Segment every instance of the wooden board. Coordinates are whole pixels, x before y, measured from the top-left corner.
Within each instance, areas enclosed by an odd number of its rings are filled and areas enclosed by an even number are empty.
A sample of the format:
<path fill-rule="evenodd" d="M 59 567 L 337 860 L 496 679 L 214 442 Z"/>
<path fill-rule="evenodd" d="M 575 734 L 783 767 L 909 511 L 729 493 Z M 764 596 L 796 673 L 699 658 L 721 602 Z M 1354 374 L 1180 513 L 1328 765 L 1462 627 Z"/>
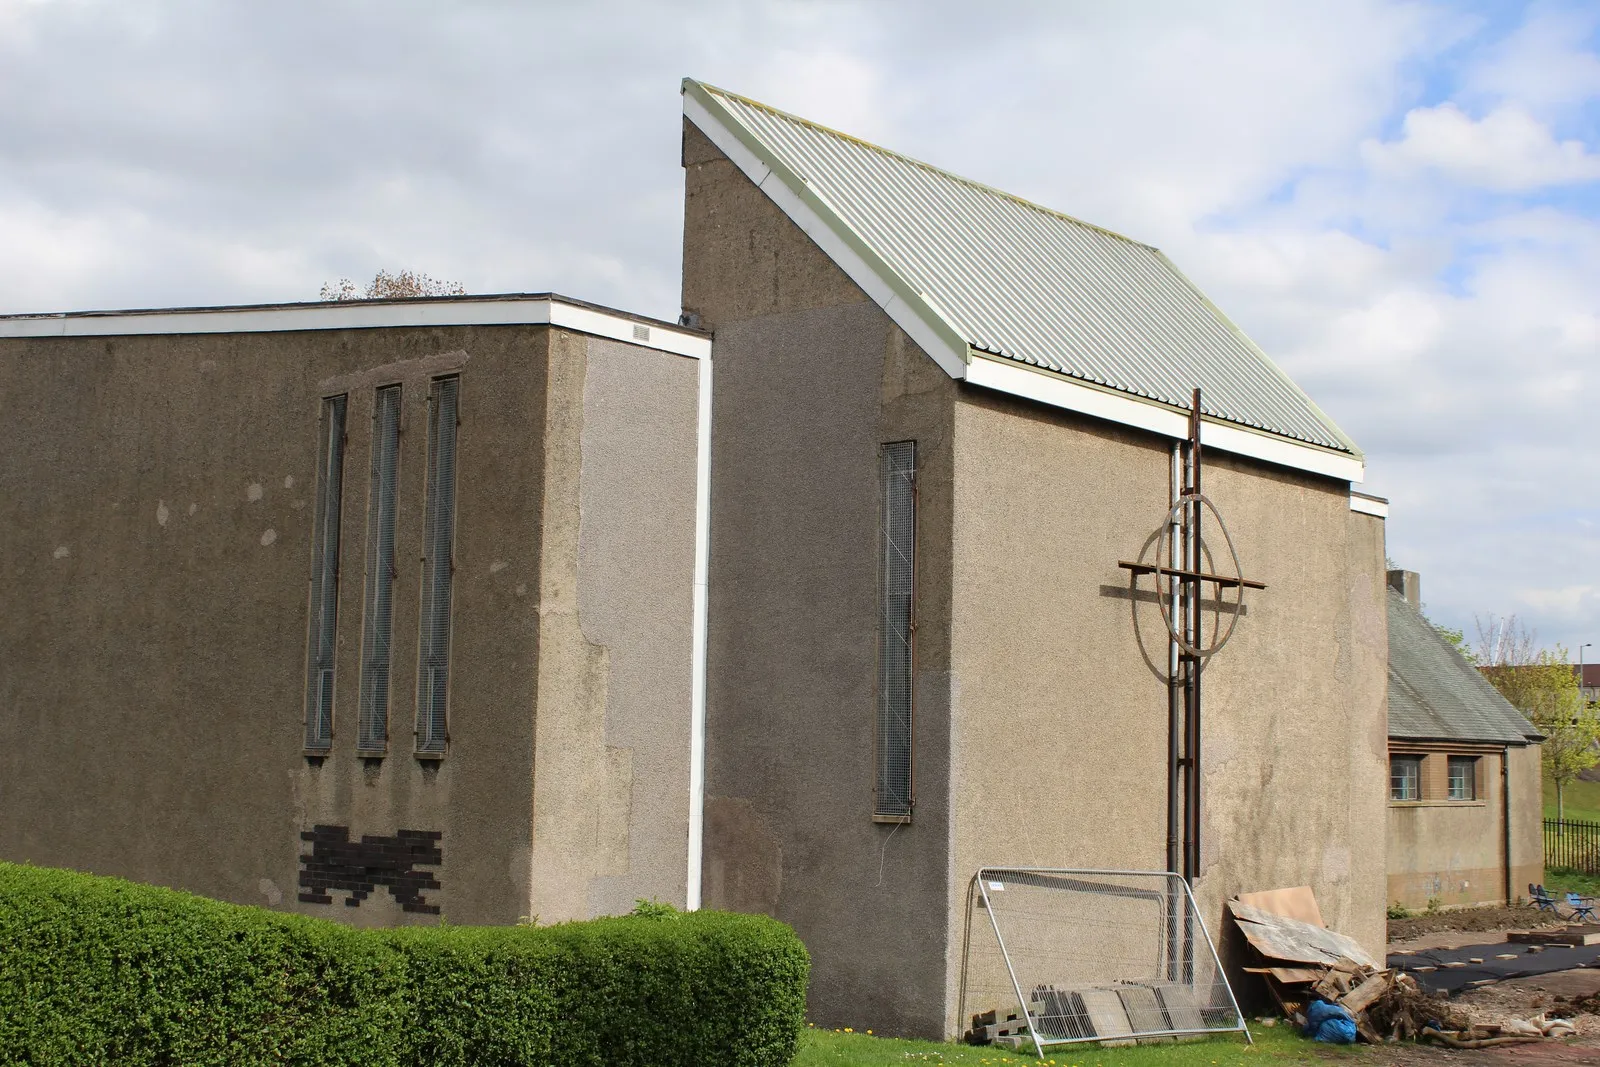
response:
<path fill-rule="evenodd" d="M 1381 969 L 1381 964 L 1370 956 L 1354 939 L 1319 926 L 1262 910 L 1238 900 L 1231 900 L 1228 906 L 1245 938 L 1264 956 L 1273 961 L 1333 966 L 1344 959 L 1374 969 Z"/>
<path fill-rule="evenodd" d="M 1325 971 L 1321 968 L 1271 967 L 1244 967 L 1245 972 L 1259 974 L 1269 974 L 1279 982 L 1287 985 L 1316 983 L 1323 975 Z"/>
<path fill-rule="evenodd" d="M 1570 927 L 1565 931 L 1542 930 L 1528 931 L 1512 931 L 1506 936 L 1509 942 L 1521 944 L 1537 944 L 1545 946 L 1566 947 L 1576 947 L 1600 944 L 1600 928 L 1586 927 Z"/>
<path fill-rule="evenodd" d="M 1294 887 L 1240 894 L 1236 897 L 1240 902 L 1267 912 L 1308 923 L 1315 926 L 1326 928 L 1313 892 L 1309 886 Z"/>

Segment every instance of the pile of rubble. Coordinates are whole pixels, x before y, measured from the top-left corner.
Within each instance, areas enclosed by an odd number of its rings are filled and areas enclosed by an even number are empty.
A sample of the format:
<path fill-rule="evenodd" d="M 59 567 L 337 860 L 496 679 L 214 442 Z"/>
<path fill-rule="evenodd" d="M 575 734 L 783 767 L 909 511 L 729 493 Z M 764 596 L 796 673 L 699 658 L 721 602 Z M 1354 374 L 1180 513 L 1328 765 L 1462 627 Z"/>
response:
<path fill-rule="evenodd" d="M 1477 1024 L 1442 1000 L 1426 993 L 1410 975 L 1381 966 L 1354 940 L 1326 928 L 1308 887 L 1245 896 L 1229 902 L 1229 910 L 1257 959 L 1244 970 L 1260 975 L 1285 1016 L 1302 1026 L 1311 1004 L 1321 1001 L 1340 1006 L 1350 1016 L 1359 1039 L 1372 1043 L 1427 1039 L 1455 1048 L 1478 1048 L 1575 1035 L 1576 1028 L 1553 1013 L 1497 1025 Z"/>

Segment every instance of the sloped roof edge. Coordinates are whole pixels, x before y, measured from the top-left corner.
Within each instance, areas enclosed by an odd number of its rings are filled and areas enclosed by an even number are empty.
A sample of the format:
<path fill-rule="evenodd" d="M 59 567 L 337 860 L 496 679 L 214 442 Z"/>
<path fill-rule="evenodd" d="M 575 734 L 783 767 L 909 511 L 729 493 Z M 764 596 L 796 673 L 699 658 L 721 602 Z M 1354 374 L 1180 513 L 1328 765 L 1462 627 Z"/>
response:
<path fill-rule="evenodd" d="M 685 77 L 682 88 L 684 115 L 804 232 L 952 378 L 1174 438 L 1188 436 L 1188 408 L 1003 357 L 972 347 L 928 294 L 918 290 L 896 271 L 823 195 L 732 114 L 717 96 L 745 99 Z M 1339 433 L 1349 450 L 1334 449 L 1209 414 L 1202 416 L 1202 440 L 1205 446 L 1353 483 L 1364 480 L 1364 459 L 1355 445 Z M 955 175 L 946 176 L 1148 250 L 1150 246 Z M 1164 255 L 1152 249 L 1217 315 L 1228 328 L 1255 347 Z M 930 171 L 943 172 L 895 153 L 888 153 Z M 1266 361 L 1278 376 L 1293 385 L 1276 364 Z M 853 141 L 850 135 L 827 132 Z"/>

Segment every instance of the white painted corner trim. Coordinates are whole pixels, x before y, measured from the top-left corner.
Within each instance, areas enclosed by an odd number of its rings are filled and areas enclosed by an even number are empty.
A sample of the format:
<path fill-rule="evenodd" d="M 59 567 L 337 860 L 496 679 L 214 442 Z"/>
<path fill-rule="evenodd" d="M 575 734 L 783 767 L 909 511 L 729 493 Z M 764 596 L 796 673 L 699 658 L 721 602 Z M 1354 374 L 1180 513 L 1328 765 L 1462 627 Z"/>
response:
<path fill-rule="evenodd" d="M 1389 512 L 1389 503 L 1386 499 L 1352 491 L 1350 498 L 1350 507 L 1351 511 L 1387 519 Z"/>
<path fill-rule="evenodd" d="M 712 385 L 713 361 L 706 358 L 699 363 L 699 404 L 697 424 L 696 515 L 693 580 L 689 802 L 687 839 L 686 910 L 698 910 L 702 902 L 703 831 L 704 819 L 709 562 L 712 422 Z"/>
<path fill-rule="evenodd" d="M 360 301 L 140 311 L 75 313 L 0 317 L 0 338 L 251 333 L 315 330 L 486 325 L 550 325 L 692 358 L 709 359 L 711 338 L 697 332 L 553 296 L 523 297 L 453 298 L 383 302 Z"/>
<path fill-rule="evenodd" d="M 1037 371 L 1015 363 L 974 353 L 964 378 L 968 383 L 1178 439 L 1188 437 L 1188 414 L 1170 407 L 1078 383 L 1064 376 Z M 1364 475 L 1364 463 L 1357 457 L 1236 426 L 1205 420 L 1200 433 L 1203 446 L 1345 481 L 1360 482 Z"/>

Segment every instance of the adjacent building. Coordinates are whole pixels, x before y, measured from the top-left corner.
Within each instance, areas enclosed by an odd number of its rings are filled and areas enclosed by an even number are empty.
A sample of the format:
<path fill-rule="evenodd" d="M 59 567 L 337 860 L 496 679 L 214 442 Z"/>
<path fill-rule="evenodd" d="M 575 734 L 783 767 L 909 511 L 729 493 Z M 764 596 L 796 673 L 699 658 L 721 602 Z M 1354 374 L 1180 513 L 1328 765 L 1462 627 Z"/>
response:
<path fill-rule="evenodd" d="M 557 920 L 627 910 L 638 896 L 688 904 L 700 868 L 690 827 L 701 642 L 709 338 L 695 331 L 547 294 L 0 318 L 0 390 L 11 412 L 0 468 L 0 570 L 9 609 L 0 627 L 0 857 L 84 869 L 356 922 Z"/>
<path fill-rule="evenodd" d="M 1410 908 L 1504 903 L 1526 896 L 1528 884 L 1543 882 L 1541 737 L 1537 731 L 1421 614 L 1420 577 L 1413 571 L 1389 570 L 1389 718 L 1388 900 Z"/>

